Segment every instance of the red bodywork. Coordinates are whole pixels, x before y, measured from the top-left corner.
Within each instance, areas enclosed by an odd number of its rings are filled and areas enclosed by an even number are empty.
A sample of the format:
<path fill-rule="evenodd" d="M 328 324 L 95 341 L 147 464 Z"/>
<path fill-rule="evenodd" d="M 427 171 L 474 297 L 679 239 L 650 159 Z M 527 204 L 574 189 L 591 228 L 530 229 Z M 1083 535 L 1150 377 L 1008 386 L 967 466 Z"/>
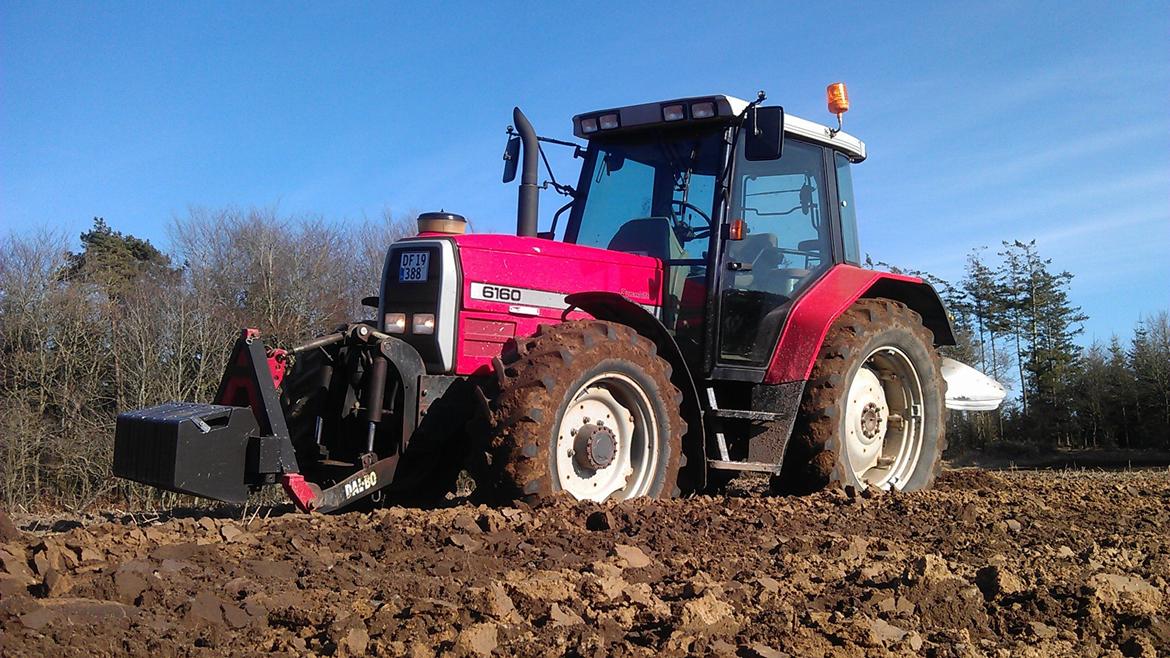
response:
<path fill-rule="evenodd" d="M 661 261 L 654 258 L 543 239 L 491 234 L 455 235 L 462 275 L 455 370 L 459 375 L 482 375 L 490 372 L 492 358 L 499 356 L 508 340 L 534 334 L 539 325 L 590 317 L 581 311 L 566 312 L 567 307 L 538 306 L 524 302 L 492 301 L 472 298 L 472 283 L 482 283 L 547 292 L 561 295 L 589 291 L 610 291 L 647 306 L 661 306 L 663 267 Z M 419 237 L 438 237 L 424 234 Z"/>
<path fill-rule="evenodd" d="M 913 277 L 869 270 L 846 264 L 838 264 L 831 269 L 796 301 L 785 323 L 765 376 L 764 383 L 771 384 L 806 380 L 810 374 L 820 347 L 833 321 L 877 282 L 882 279 L 921 285 L 922 279 Z"/>
<path fill-rule="evenodd" d="M 655 258 L 542 239 L 493 234 L 448 235 L 423 233 L 419 238 L 452 238 L 457 245 L 462 275 L 456 351 L 455 373 L 461 375 L 484 375 L 490 373 L 492 359 L 500 355 L 509 340 L 534 334 L 539 325 L 590 317 L 581 311 L 567 312 L 565 305 L 538 305 L 472 298 L 472 283 L 483 283 L 565 295 L 578 292 L 597 291 L 613 292 L 646 307 L 662 307 L 664 264 Z M 763 382 L 775 384 L 808 379 L 820 346 L 835 318 L 881 280 L 922 286 L 921 279 L 840 264 L 833 267 L 795 302 L 782 330 Z M 683 297 L 691 303 L 684 303 L 684 321 L 703 321 L 693 306 L 700 309 L 705 300 L 705 285 L 700 292 L 689 281 Z"/>

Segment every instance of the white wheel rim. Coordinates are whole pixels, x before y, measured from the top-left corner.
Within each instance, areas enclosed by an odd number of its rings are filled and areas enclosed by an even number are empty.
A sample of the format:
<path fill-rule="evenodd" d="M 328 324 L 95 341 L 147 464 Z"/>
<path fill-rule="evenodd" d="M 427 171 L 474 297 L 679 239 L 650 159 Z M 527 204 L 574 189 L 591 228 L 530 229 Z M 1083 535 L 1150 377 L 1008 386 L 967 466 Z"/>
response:
<path fill-rule="evenodd" d="M 554 480 L 560 488 L 579 500 L 626 499 L 646 495 L 652 486 L 660 455 L 657 444 L 658 424 L 648 395 L 631 378 L 619 373 L 607 372 L 593 377 L 577 389 L 564 413 L 556 435 Z M 584 466 L 576 451 L 580 448 L 578 433 L 601 428 L 611 436 L 614 447 L 612 460 L 603 466 L 595 468 Z"/>
<path fill-rule="evenodd" d="M 923 392 L 917 372 L 907 355 L 895 347 L 881 347 L 868 354 L 851 382 L 847 396 L 845 412 L 844 446 L 849 467 L 858 481 L 885 489 L 901 489 L 907 484 L 917 465 L 923 448 Z"/>

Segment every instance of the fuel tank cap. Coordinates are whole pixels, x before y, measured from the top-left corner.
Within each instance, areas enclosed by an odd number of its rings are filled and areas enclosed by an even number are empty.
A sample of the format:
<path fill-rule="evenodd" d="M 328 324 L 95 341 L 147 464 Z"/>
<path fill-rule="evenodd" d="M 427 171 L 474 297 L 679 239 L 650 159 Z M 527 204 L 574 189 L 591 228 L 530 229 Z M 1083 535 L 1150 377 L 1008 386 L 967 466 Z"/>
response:
<path fill-rule="evenodd" d="M 417 219 L 419 233 L 433 233 L 462 234 L 466 233 L 467 225 L 466 219 L 458 214 L 442 211 L 437 212 L 426 212 L 419 215 Z"/>

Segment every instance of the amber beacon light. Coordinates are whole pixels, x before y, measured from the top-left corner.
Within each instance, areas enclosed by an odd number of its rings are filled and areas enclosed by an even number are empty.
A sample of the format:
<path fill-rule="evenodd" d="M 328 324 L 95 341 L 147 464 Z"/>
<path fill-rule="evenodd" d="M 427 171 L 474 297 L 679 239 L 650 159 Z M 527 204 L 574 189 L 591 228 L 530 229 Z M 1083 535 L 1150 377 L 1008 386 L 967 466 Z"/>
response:
<path fill-rule="evenodd" d="M 833 134 L 840 131 L 842 126 L 842 115 L 849 110 L 849 99 L 847 89 L 845 83 L 841 82 L 836 82 L 827 86 L 826 90 L 828 107 L 829 111 L 837 116 L 838 124 L 837 129 L 829 131 Z"/>

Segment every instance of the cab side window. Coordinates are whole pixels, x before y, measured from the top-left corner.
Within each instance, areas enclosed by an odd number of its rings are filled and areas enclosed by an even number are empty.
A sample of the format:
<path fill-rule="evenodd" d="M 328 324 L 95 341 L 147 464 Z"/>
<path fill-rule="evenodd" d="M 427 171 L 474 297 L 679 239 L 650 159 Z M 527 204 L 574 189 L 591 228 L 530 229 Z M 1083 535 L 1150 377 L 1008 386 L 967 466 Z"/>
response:
<path fill-rule="evenodd" d="M 854 202 L 853 185 L 849 159 L 841 153 L 835 153 L 835 165 L 839 199 L 842 237 L 844 244 L 844 258 L 847 263 L 860 264 L 860 254 L 856 213 Z"/>
<path fill-rule="evenodd" d="M 736 287 L 789 297 L 823 264 L 832 260 L 826 223 L 821 220 L 826 203 L 822 148 L 790 139 L 785 144 L 783 157 L 776 161 L 738 161 L 738 193 L 732 201 L 732 217 L 744 219 L 748 230 L 742 246 L 732 243 L 733 256 L 738 250 L 751 251 L 751 270 L 737 278 Z"/>

